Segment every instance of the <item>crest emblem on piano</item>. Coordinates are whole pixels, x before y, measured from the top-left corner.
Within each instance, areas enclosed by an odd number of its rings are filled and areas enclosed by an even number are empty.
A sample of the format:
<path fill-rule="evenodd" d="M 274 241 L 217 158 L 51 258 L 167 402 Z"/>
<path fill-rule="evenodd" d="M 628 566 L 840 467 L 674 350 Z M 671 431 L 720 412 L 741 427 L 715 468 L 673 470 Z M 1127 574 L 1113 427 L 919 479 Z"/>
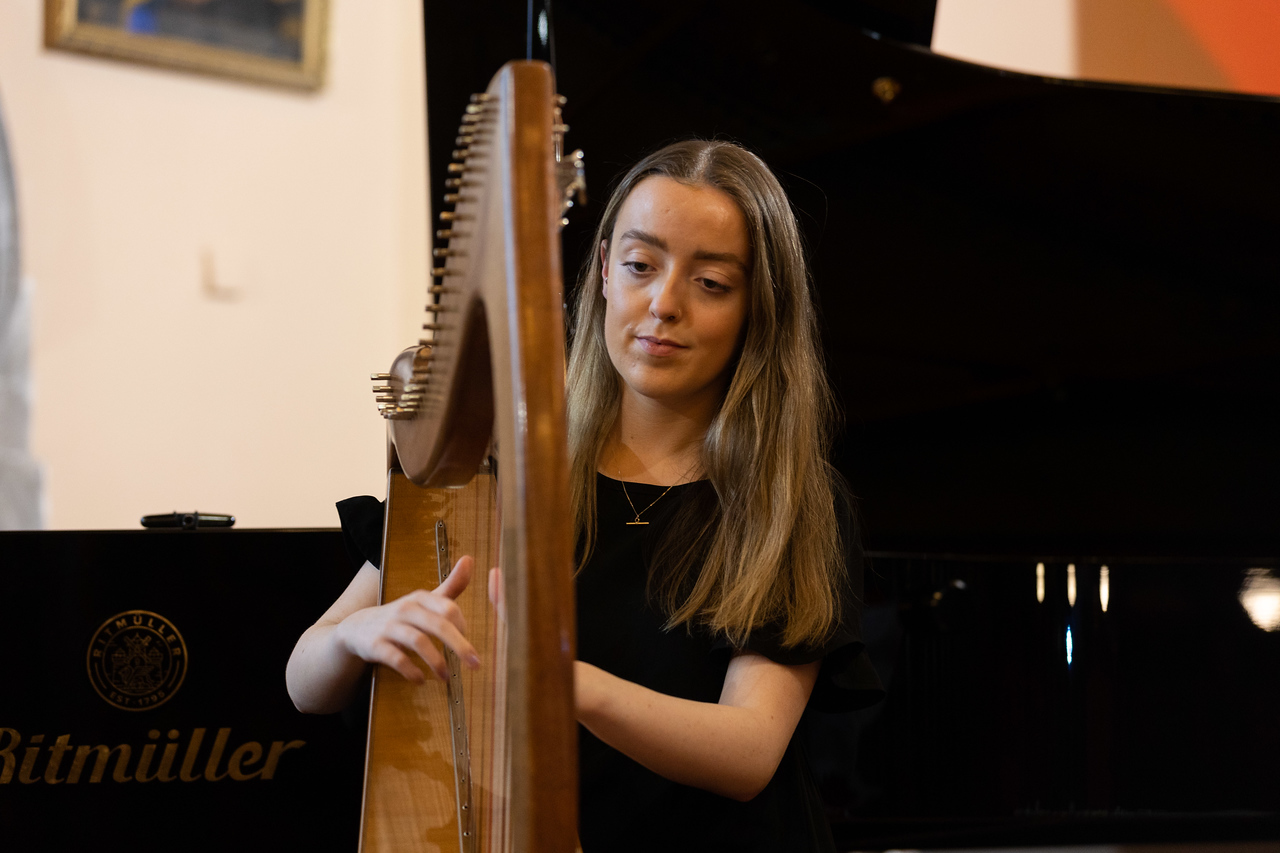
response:
<path fill-rule="evenodd" d="M 90 682 L 102 700 L 121 710 L 140 711 L 156 707 L 168 701 L 179 689 L 185 677 L 187 666 L 187 648 L 181 635 L 171 621 L 156 613 L 144 610 L 129 610 L 111 617 L 102 623 L 90 640 L 87 656 L 87 666 Z"/>

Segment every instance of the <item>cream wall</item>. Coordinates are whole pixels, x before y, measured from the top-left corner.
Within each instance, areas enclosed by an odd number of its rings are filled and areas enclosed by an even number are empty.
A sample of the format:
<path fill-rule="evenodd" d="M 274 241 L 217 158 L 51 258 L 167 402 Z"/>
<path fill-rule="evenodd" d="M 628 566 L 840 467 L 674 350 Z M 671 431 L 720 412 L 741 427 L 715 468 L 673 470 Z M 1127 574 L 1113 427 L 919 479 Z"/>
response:
<path fill-rule="evenodd" d="M 50 528 L 135 528 L 140 514 L 194 509 L 235 513 L 243 526 L 332 526 L 334 499 L 384 490 L 384 426 L 374 407 L 367 374 L 386 368 L 399 348 L 415 340 L 427 273 L 424 89 L 420 7 L 414 2 L 332 2 L 327 83 L 318 94 L 302 94 L 131 65 L 41 48 L 41 2 L 6 0 L 0 4 L 0 104 L 5 112 L 18 188 L 24 272 L 33 283 L 32 357 L 34 388 L 32 451 L 44 468 Z"/>
<path fill-rule="evenodd" d="M 1076 77 L 1079 71 L 1076 24 L 1076 0 L 937 0 L 932 48 L 935 52 L 977 63 L 1024 72 L 1059 77 Z"/>
<path fill-rule="evenodd" d="M 934 52 L 986 65 L 1049 76 L 1167 87 L 1217 90 L 1280 96 L 1280 65 L 1275 48 L 1280 32 L 1280 4 L 1261 2 L 1210 3 L 1205 0 L 937 0 L 933 45 Z"/>

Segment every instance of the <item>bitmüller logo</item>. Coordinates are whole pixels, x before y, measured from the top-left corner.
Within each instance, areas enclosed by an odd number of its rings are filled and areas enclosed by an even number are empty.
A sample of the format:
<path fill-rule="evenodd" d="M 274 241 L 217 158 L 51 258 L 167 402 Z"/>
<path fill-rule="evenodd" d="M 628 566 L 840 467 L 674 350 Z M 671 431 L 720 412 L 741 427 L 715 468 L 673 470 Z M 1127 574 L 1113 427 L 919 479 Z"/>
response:
<path fill-rule="evenodd" d="M 99 696 L 114 707 L 129 711 L 141 711 L 156 707 L 171 699 L 183 682 L 187 668 L 187 650 L 184 640 L 172 622 L 156 613 L 144 610 L 129 610 L 107 619 L 92 636 L 87 655 L 88 677 Z"/>

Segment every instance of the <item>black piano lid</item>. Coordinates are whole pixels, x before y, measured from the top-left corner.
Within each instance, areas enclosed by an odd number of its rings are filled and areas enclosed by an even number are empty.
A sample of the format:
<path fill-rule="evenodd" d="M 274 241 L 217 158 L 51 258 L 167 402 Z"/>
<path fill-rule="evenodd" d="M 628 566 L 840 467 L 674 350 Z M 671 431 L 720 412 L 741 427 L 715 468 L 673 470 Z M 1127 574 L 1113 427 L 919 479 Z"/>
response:
<path fill-rule="evenodd" d="M 736 138 L 764 155 L 790 191 L 811 248 L 832 377 L 848 419 L 836 459 L 861 499 L 869 546 L 883 549 L 1036 550 L 1044 541 L 1086 549 L 1170 553 L 1278 553 L 1275 518 L 1280 507 L 1280 448 L 1273 439 L 1280 381 L 1280 253 L 1271 246 L 1280 230 L 1280 102 L 1271 98 L 1066 81 L 981 67 L 870 33 L 826 2 L 597 4 L 562 0 L 554 5 L 560 91 L 568 96 L 569 145 L 586 149 L 593 197 L 601 199 L 618 171 L 661 143 L 691 135 Z M 502 59 L 523 54 L 523 5 L 491 1 L 476 9 L 427 4 L 431 171 L 440 188 L 458 108 Z M 571 275 L 587 251 L 595 211 L 577 210 L 565 232 L 565 268 Z M 902 91 L 889 105 L 872 94 L 873 80 L 896 79 Z M 513 25 L 472 35 L 467 27 L 481 14 Z"/>

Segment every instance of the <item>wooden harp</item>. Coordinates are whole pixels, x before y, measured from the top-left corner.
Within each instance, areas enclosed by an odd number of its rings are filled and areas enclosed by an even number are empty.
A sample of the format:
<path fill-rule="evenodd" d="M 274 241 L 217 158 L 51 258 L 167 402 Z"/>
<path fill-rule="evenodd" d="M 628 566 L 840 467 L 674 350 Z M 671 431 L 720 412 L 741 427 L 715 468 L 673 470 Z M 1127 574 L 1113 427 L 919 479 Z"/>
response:
<path fill-rule="evenodd" d="M 374 375 L 382 412 L 389 422 L 389 480 L 380 601 L 390 601 L 414 589 L 435 587 L 463 553 L 477 558 L 474 580 L 458 600 L 484 664 L 478 672 L 467 671 L 450 652 L 451 678 L 414 685 L 382 665 L 374 673 L 360 850 L 364 853 L 420 851 L 573 851 L 576 843 L 577 765 L 571 666 L 575 655 L 570 505 L 563 381 L 565 364 L 559 226 L 573 190 L 581 183 L 581 160 L 560 162 L 563 132 L 550 67 L 540 62 L 507 63 L 466 109 L 447 199 L 455 208 L 440 214 L 447 248 L 438 250 L 424 339 L 398 356 L 389 373 Z M 487 568 L 500 567 L 487 586 Z"/>

